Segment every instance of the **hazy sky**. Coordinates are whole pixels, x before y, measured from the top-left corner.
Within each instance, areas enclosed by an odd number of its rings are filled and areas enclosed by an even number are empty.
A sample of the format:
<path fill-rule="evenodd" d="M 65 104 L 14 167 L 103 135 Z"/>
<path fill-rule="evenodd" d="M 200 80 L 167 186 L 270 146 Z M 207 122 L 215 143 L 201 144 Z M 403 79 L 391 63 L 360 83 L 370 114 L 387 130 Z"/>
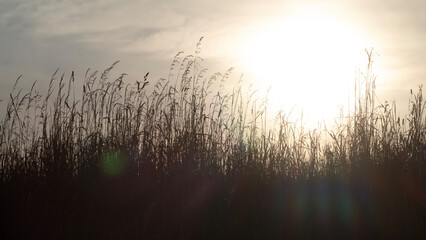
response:
<path fill-rule="evenodd" d="M 268 69 L 271 65 L 259 66 L 271 59 L 275 62 L 273 66 L 283 72 L 293 69 L 303 72 L 315 68 L 315 62 L 321 62 L 320 69 L 340 68 L 341 59 L 334 59 L 329 56 L 347 56 L 327 49 L 346 39 L 357 39 L 357 50 L 362 54 L 362 47 L 374 47 L 378 55 L 375 62 L 379 98 L 399 101 L 399 105 L 406 107 L 410 89 L 426 83 L 426 1 L 422 0 L 293 1 L 203 0 L 194 1 L 178 0 L 173 1 L 157 0 L 138 1 L 134 0 L 117 1 L 107 0 L 0 0 L 0 99 L 4 100 L 0 105 L 3 110 L 14 81 L 20 74 L 24 75 L 20 86 L 25 88 L 37 79 L 41 89 L 47 84 L 52 73 L 59 67 L 68 74 L 72 69 L 81 80 L 87 68 L 103 70 L 116 60 L 121 60 L 115 73 L 127 72 L 130 80 L 140 79 L 148 70 L 153 78 L 166 77 L 173 55 L 182 50 L 189 54 L 193 52 L 196 43 L 201 36 L 205 37 L 202 47 L 206 66 L 211 72 L 224 71 L 230 67 L 236 67 L 233 78 L 238 79 L 243 72 L 249 81 L 254 81 L 256 86 L 264 89 L 276 83 L 273 70 Z M 293 62 L 284 57 L 295 58 L 289 52 L 307 48 L 303 45 L 297 46 L 298 38 L 286 42 L 294 33 L 287 29 L 295 27 L 297 31 L 306 28 L 306 24 L 315 24 L 303 33 L 304 43 L 324 51 L 311 58 L 308 53 L 302 53 L 305 70 L 292 66 Z M 279 96 L 289 105 L 296 104 L 294 92 L 305 92 L 304 88 L 320 86 L 299 79 L 300 84 L 292 85 L 285 91 L 272 87 L 272 98 Z M 300 20 L 313 15 L 325 20 L 315 27 L 316 17 L 299 26 Z M 327 81 L 322 72 L 317 72 L 318 80 L 324 85 L 337 83 Z M 282 74 L 279 81 L 284 82 L 299 74 L 293 71 L 293 75 Z M 349 45 L 339 45 L 336 49 L 340 51 Z M 280 55 L 284 64 L 276 65 Z M 346 38 L 341 38 L 340 29 L 344 30 Z M 254 63 L 249 59 L 262 58 L 262 60 Z M 317 38 L 323 39 L 314 43 L 309 42 Z M 322 96 L 311 90 L 310 95 Z M 306 33 L 311 28 L 319 32 Z M 331 95 L 325 89 L 322 95 Z M 296 22 L 296 26 L 291 26 L 290 22 Z M 330 43 L 323 47 L 322 42 Z M 350 76 L 341 76 L 353 80 Z M 269 72 L 262 76 L 262 71 Z M 348 89 L 341 89 L 345 94 Z M 269 79 L 258 79 L 263 76 Z M 285 88 L 285 83 L 279 86 Z"/>

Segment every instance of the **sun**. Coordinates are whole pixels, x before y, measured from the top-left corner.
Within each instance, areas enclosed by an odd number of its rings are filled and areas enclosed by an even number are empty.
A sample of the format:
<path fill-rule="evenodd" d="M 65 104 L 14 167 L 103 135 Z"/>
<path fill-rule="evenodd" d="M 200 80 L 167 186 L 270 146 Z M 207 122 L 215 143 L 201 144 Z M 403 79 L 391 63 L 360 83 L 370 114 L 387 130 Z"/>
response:
<path fill-rule="evenodd" d="M 271 107 L 285 110 L 289 108 L 303 110 L 307 117 L 320 121 L 330 118 L 337 114 L 340 108 L 348 105 L 348 93 L 353 85 L 356 67 L 361 63 L 364 46 L 362 37 L 355 29 L 345 22 L 332 18 L 328 14 L 315 12 L 297 13 L 261 24 L 251 30 L 241 47 L 241 53 L 246 72 L 252 75 L 257 88 L 271 88 L 269 95 Z"/>

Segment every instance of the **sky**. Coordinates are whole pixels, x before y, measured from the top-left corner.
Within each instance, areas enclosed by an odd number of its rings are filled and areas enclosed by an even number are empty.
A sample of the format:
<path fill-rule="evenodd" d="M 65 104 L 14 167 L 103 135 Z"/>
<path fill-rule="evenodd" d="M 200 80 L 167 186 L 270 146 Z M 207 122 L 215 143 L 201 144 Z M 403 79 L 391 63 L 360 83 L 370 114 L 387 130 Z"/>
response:
<path fill-rule="evenodd" d="M 113 74 L 127 73 L 129 81 L 139 80 L 149 71 L 151 80 L 166 77 L 173 57 L 179 50 L 191 55 L 200 37 L 204 37 L 201 56 L 210 72 L 223 72 L 231 67 L 235 68 L 231 78 L 238 80 L 241 75 L 258 90 L 261 97 L 269 88 L 269 101 L 272 109 L 287 111 L 297 109 L 314 118 L 326 118 L 336 114 L 339 108 L 348 103 L 348 93 L 353 84 L 356 68 L 363 69 L 365 62 L 364 48 L 374 48 L 375 56 L 374 69 L 377 79 L 377 94 L 380 100 L 396 101 L 401 110 L 407 109 L 409 90 L 426 84 L 426 0 L 290 1 L 286 0 L 274 1 L 228 0 L 206 1 L 126 0 L 120 1 L 104 0 L 0 0 L 0 101 L 0 113 L 4 112 L 9 94 L 17 77 L 23 75 L 18 87 L 28 89 L 36 79 L 40 90 L 45 88 L 56 68 L 67 74 L 74 70 L 78 79 L 82 80 L 87 68 L 103 70 L 119 59 L 120 61 Z M 230 80 L 229 88 L 236 82 Z"/>

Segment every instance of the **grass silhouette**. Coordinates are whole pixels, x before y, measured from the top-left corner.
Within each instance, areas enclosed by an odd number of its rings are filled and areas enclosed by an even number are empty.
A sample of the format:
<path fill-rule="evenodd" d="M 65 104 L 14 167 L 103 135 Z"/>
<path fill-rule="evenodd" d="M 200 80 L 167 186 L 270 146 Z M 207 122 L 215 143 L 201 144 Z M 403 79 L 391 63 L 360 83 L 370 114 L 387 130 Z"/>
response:
<path fill-rule="evenodd" d="M 266 128 L 266 103 L 243 94 L 241 81 L 232 91 L 225 90 L 225 82 L 232 70 L 206 77 L 200 56 L 201 39 L 193 55 L 178 54 L 174 57 L 168 77 L 151 83 L 146 73 L 142 81 L 124 84 L 125 73 L 111 80 L 109 74 L 117 62 L 101 73 L 87 71 L 81 93 L 76 93 L 73 72 L 68 80 L 56 71 L 52 76 L 47 93 L 42 96 L 33 85 L 28 94 L 18 90 L 15 83 L 0 130 L 1 230 L 4 238 L 136 239 L 223 239 L 340 238 L 421 238 L 426 236 L 426 133 L 425 101 L 420 87 L 417 93 L 411 92 L 409 117 L 399 118 L 395 105 L 375 103 L 375 79 L 372 69 L 372 51 L 366 51 L 369 62 L 366 71 L 355 84 L 355 101 L 352 112 L 333 128 L 328 129 L 306 130 L 290 121 L 285 113 L 278 114 L 273 128 Z"/>

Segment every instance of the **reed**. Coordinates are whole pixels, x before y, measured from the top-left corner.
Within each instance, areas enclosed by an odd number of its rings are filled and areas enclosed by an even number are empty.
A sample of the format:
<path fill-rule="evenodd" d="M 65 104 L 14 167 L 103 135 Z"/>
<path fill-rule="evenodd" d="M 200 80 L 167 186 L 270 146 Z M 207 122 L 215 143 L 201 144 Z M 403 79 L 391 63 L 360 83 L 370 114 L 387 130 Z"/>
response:
<path fill-rule="evenodd" d="M 230 92 L 224 87 L 233 69 L 207 76 L 202 64 L 200 39 L 194 54 L 184 56 L 181 51 L 174 58 L 167 78 L 152 81 L 147 74 L 134 83 L 127 83 L 126 73 L 111 79 L 110 72 L 119 62 L 101 72 L 87 70 L 81 91 L 76 94 L 74 71 L 68 78 L 57 70 L 52 76 L 46 94 L 38 93 L 35 82 L 27 93 L 17 89 L 19 78 L 16 82 L 0 127 L 0 172 L 2 197 L 5 202 L 1 226 L 4 235 L 13 237 L 19 231 L 22 237 L 38 236 L 76 238 L 102 237 L 123 238 L 147 237 L 152 238 L 226 238 L 235 236 L 256 238 L 309 237 L 375 236 L 379 237 L 424 236 L 426 201 L 426 128 L 425 103 L 420 85 L 417 93 L 411 91 L 410 110 L 408 117 L 399 117 L 395 104 L 377 102 L 373 69 L 373 51 L 367 51 L 368 65 L 355 84 L 355 101 L 352 111 L 336 125 L 308 131 L 302 126 L 288 120 L 289 113 L 279 112 L 273 126 L 266 126 L 267 100 L 254 99 L 254 91 L 244 95 L 242 80 Z"/>

